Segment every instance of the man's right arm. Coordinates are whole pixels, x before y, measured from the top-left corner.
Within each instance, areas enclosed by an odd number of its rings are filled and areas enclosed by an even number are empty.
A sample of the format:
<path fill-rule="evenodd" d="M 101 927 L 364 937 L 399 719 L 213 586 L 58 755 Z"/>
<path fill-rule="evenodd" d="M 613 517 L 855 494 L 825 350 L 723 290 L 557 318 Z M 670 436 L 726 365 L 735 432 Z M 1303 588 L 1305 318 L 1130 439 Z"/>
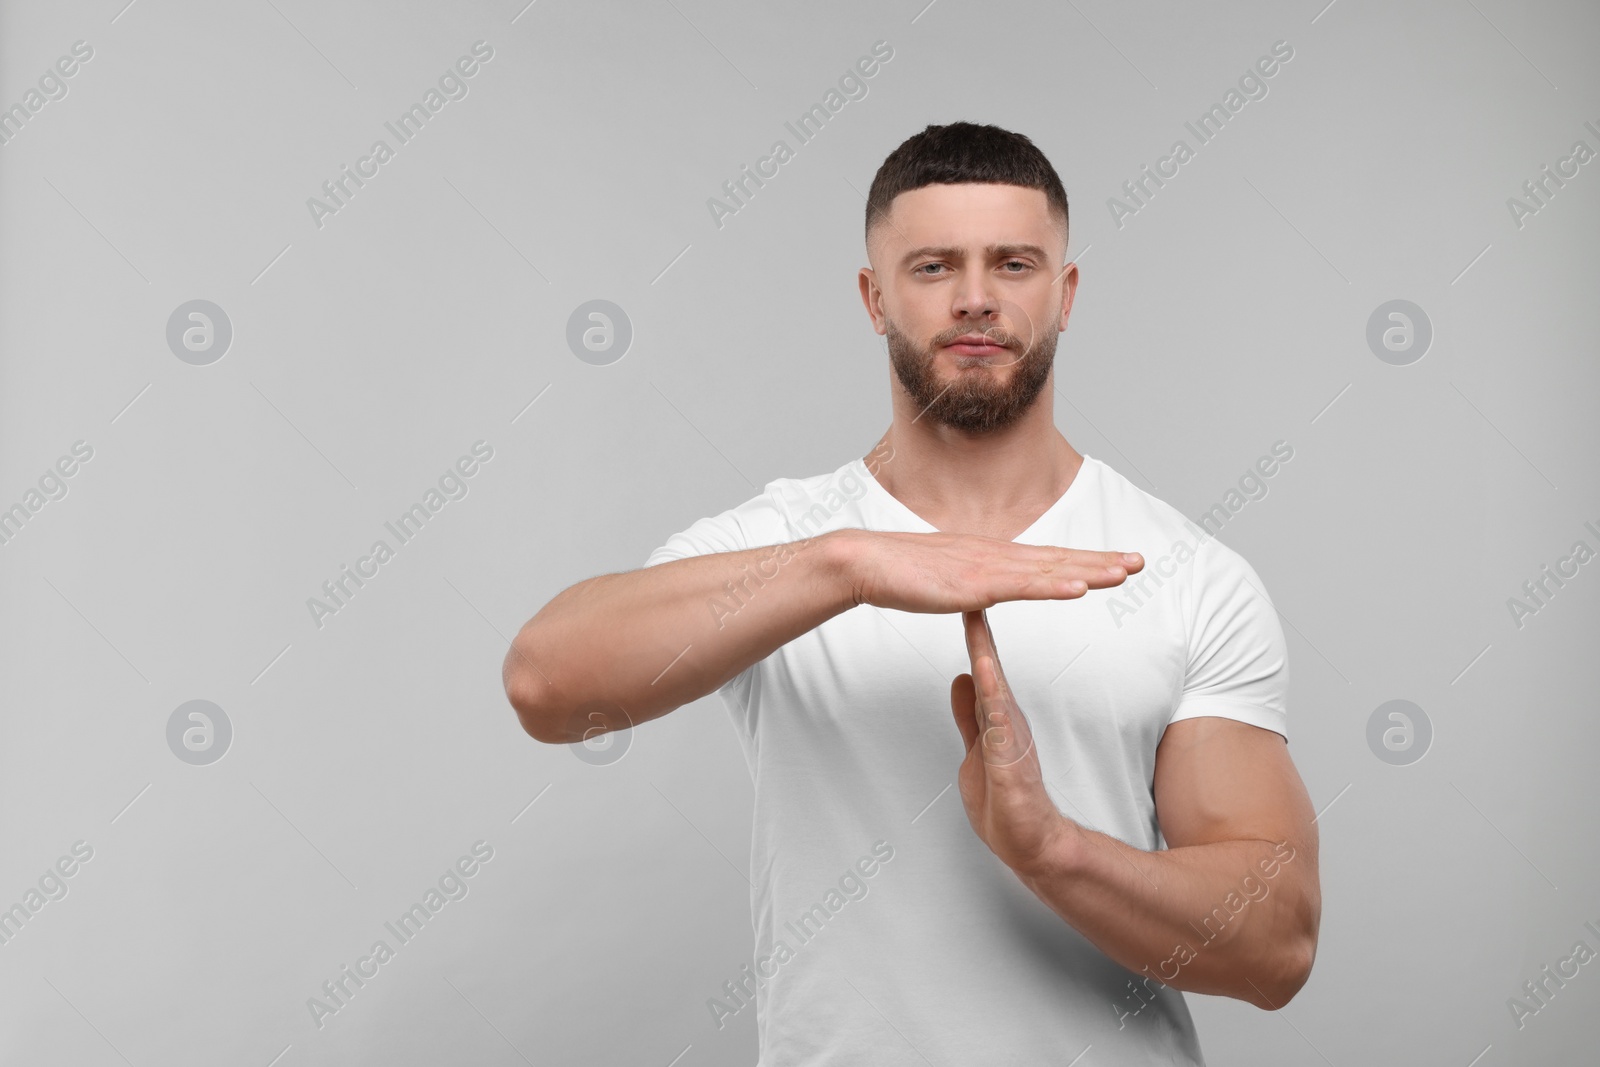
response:
<path fill-rule="evenodd" d="M 577 743 L 588 733 L 625 728 L 656 718 L 718 689 L 753 663 L 838 614 L 862 603 L 909 612 L 952 613 L 985 609 L 1001 601 L 1077 598 L 1089 588 L 1113 587 L 1144 566 L 1138 555 L 1029 545 L 968 534 L 880 532 L 848 528 L 785 544 L 687 557 L 636 570 L 592 577 L 562 591 L 521 628 L 504 660 L 505 691 L 527 733 L 550 744 Z"/>
<path fill-rule="evenodd" d="M 563 590 L 520 629 L 505 658 L 503 676 L 506 692 L 525 730 L 536 739 L 553 744 L 578 742 L 597 726 L 612 730 L 654 719 L 716 690 L 751 664 L 857 603 L 847 575 L 845 539 L 831 533 L 794 542 L 739 551 L 701 554 L 627 572 L 599 575 Z"/>

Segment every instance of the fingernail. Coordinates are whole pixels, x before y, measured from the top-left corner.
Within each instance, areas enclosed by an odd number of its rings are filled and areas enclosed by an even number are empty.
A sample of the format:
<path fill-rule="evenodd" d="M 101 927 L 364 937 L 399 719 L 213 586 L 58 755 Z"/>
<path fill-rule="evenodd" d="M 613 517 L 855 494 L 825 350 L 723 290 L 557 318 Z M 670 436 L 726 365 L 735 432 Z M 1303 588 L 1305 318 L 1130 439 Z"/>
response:
<path fill-rule="evenodd" d="M 1122 559 L 1129 564 L 1134 564 L 1140 562 L 1141 556 L 1137 553 L 1122 553 Z"/>

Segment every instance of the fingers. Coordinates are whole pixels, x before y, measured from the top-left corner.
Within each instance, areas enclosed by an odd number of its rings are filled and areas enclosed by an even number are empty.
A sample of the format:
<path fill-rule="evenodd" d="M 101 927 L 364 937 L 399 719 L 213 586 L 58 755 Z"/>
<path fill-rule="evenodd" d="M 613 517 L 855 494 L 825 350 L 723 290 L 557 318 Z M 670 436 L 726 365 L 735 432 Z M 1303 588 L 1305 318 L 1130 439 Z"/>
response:
<path fill-rule="evenodd" d="M 984 699 L 985 693 L 982 685 L 977 676 L 977 666 L 981 658 L 987 656 L 993 661 L 995 675 L 999 677 L 1003 689 L 1003 674 L 1000 669 L 998 652 L 985 612 L 981 610 L 963 612 L 963 622 L 966 642 L 969 658 L 974 668 L 974 677 L 978 689 L 980 702 Z"/>
<path fill-rule="evenodd" d="M 1008 566 L 988 568 L 997 586 L 1010 585 L 996 598 L 1006 600 L 1071 599 L 1084 595 L 1088 590 L 1116 587 L 1144 567 L 1143 557 L 1138 554 L 1109 551 L 1091 551 L 1010 544 L 1008 548 Z M 1020 589 L 1016 585 L 1019 575 L 1024 583 Z"/>
<path fill-rule="evenodd" d="M 979 718 L 985 727 L 980 736 L 984 764 L 990 768 L 1002 768 L 1021 763 L 1032 753 L 1033 740 L 1026 716 L 1007 691 L 995 659 L 985 654 L 977 663 L 974 674 L 978 695 Z"/>
<path fill-rule="evenodd" d="M 1076 566 L 1092 569 L 1111 567 L 1120 567 L 1129 573 L 1136 573 L 1143 569 L 1144 561 L 1140 553 L 1109 550 L 1088 550 L 1049 545 L 1036 545 L 1014 542 L 997 542 L 1008 555 L 1018 560 L 1037 563 L 1041 560 L 1056 564 L 1060 568 Z"/>
<path fill-rule="evenodd" d="M 983 611 L 963 612 L 968 651 L 973 667 L 972 678 L 976 693 L 976 705 L 984 762 L 991 766 L 1007 766 L 1023 759 L 1032 751 L 1032 736 L 1027 720 L 1006 682 L 993 636 Z"/>

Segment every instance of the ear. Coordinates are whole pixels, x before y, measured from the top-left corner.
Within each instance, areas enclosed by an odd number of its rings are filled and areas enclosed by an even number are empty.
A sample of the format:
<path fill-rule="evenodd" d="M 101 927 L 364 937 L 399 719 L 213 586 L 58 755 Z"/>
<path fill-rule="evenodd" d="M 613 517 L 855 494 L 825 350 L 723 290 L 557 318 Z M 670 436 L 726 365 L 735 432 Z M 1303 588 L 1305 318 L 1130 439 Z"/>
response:
<path fill-rule="evenodd" d="M 1079 277 L 1079 269 L 1075 261 L 1069 261 L 1063 271 L 1062 302 L 1059 329 L 1063 333 L 1067 327 L 1074 299 Z"/>
<path fill-rule="evenodd" d="M 882 307 L 882 291 L 877 282 L 875 271 L 870 267 L 864 267 L 859 270 L 858 281 L 861 298 L 872 322 L 875 332 L 880 335 L 886 334 L 886 327 Z"/>

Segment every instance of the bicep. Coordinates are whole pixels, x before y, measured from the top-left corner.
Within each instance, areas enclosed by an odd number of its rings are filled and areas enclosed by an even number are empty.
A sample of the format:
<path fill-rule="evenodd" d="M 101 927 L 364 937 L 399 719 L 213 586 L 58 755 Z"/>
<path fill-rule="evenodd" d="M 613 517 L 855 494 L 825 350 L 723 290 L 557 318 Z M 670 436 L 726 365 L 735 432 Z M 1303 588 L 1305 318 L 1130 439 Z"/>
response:
<path fill-rule="evenodd" d="M 1191 575 L 1187 624 L 1188 658 L 1180 693 L 1157 751 L 1153 784 L 1158 822 L 1169 848 L 1243 839 L 1310 844 L 1315 830 L 1309 797 L 1289 755 L 1287 741 L 1288 652 L 1276 611 L 1257 574 L 1241 556 L 1212 540 L 1198 553 Z"/>
<path fill-rule="evenodd" d="M 1153 784 L 1157 820 L 1169 848 L 1241 839 L 1283 842 L 1314 849 L 1316 829 L 1310 797 L 1292 761 L 1285 738 L 1276 732 L 1225 717 L 1201 715 L 1170 723 L 1157 750 Z"/>

